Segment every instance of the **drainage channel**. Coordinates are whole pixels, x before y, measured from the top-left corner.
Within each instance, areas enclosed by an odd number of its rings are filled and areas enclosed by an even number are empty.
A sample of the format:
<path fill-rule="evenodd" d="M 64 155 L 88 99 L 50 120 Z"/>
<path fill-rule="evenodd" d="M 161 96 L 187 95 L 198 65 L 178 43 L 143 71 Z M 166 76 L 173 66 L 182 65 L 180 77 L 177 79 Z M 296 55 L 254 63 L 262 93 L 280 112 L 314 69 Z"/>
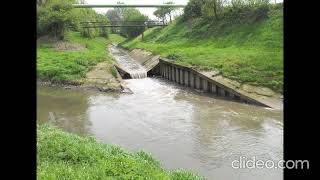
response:
<path fill-rule="evenodd" d="M 112 54 L 118 64 L 115 66 L 120 74 L 124 79 L 137 79 L 146 78 L 147 76 L 147 72 L 144 67 L 131 58 L 128 54 L 121 49 L 112 45 L 108 47 L 111 54 Z"/>
<path fill-rule="evenodd" d="M 217 98 L 222 98 L 226 100 L 234 101 L 243 103 L 256 105 L 265 107 L 272 108 L 273 104 L 250 96 L 246 93 L 238 91 L 212 79 L 209 77 L 191 68 L 180 65 L 173 63 L 168 59 L 158 56 L 154 56 L 142 50 L 138 49 L 132 50 L 130 53 L 116 46 L 112 45 L 108 49 L 115 59 L 117 63 L 115 66 L 123 79 L 139 79 L 148 77 L 159 76 L 170 81 L 174 82 L 189 88 L 193 89 L 198 92 L 207 94 L 209 96 L 213 96 Z"/>

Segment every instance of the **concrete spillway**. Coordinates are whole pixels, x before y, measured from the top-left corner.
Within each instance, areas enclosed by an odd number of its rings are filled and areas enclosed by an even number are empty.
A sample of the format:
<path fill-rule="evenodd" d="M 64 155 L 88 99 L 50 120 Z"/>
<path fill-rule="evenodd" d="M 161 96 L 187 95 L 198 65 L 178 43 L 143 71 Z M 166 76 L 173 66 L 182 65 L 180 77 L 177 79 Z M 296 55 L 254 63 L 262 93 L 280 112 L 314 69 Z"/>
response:
<path fill-rule="evenodd" d="M 139 49 L 135 49 L 129 52 L 117 47 L 113 46 L 109 49 L 120 65 L 115 65 L 123 78 L 143 78 L 147 76 L 160 76 L 170 81 L 172 81 L 184 86 L 189 87 L 197 91 L 222 97 L 227 100 L 237 101 L 277 109 L 282 109 L 282 103 L 280 99 L 276 97 L 270 97 L 246 91 L 240 88 L 235 86 L 224 78 L 217 76 L 213 76 L 205 72 L 201 72 L 192 68 L 180 65 L 175 63 L 171 60 L 158 56 L 156 56 L 149 52 Z"/>
<path fill-rule="evenodd" d="M 147 76 L 147 72 L 145 68 L 130 57 L 127 53 L 122 51 L 120 48 L 116 48 L 115 46 L 111 45 L 109 47 L 110 54 L 111 53 L 117 62 L 118 63 L 117 67 L 119 71 L 119 69 L 124 73 L 130 74 L 128 75 L 131 76 L 127 78 L 137 79 L 146 78 Z"/>

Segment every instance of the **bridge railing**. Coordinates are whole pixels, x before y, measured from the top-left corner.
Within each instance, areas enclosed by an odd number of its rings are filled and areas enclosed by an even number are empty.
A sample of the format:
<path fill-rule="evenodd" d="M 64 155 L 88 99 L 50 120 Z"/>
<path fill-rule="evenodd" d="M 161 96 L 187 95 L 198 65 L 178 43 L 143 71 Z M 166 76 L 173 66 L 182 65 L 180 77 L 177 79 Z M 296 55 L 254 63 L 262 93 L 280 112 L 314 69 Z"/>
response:
<path fill-rule="evenodd" d="M 170 7 L 183 8 L 187 5 L 177 4 L 73 4 L 72 6 L 75 8 L 113 8 L 120 8 L 137 7 L 149 8 L 162 7 Z"/>
<path fill-rule="evenodd" d="M 112 21 L 108 23 L 96 21 L 89 21 L 85 22 L 80 22 L 81 26 L 81 27 L 86 28 L 94 28 L 111 27 L 148 27 L 161 26 L 165 26 L 167 25 L 162 22 L 164 21 Z M 136 23 L 134 24 L 126 24 L 128 23 Z"/>

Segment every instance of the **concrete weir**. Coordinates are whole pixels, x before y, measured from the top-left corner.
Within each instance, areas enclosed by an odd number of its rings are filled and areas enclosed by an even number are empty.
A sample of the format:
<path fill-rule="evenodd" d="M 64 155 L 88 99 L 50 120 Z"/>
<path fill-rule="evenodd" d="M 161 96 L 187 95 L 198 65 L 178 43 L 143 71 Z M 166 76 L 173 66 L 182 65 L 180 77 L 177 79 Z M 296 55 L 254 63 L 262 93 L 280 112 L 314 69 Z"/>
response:
<path fill-rule="evenodd" d="M 277 109 L 282 109 L 282 102 L 280 98 L 268 97 L 263 95 L 247 92 L 240 88 L 236 88 L 220 78 L 211 76 L 207 74 L 188 67 L 177 64 L 166 58 L 158 56 L 152 55 L 152 53 L 139 49 L 135 49 L 129 52 L 130 57 L 141 65 L 146 69 L 148 76 L 160 76 L 168 80 L 179 84 L 196 90 L 196 91 L 214 95 L 216 96 L 223 97 L 224 99 L 267 107 Z M 122 68 L 117 67 L 120 72 L 124 75 L 127 73 L 121 69 Z"/>
<path fill-rule="evenodd" d="M 152 73 L 148 72 L 148 74 L 159 75 L 166 79 L 196 90 L 199 92 L 209 93 L 217 96 L 224 97 L 225 99 L 243 102 L 246 103 L 251 104 L 278 109 L 281 109 L 279 103 L 270 102 L 270 98 L 261 99 L 261 97 L 250 97 L 249 93 L 241 92 L 240 90 L 232 88 L 205 75 L 195 70 L 181 65 L 175 64 L 164 58 L 159 58 L 159 63 L 151 70 L 158 73 Z"/>
<path fill-rule="evenodd" d="M 161 72 L 158 74 L 169 80 L 185 86 L 190 87 L 198 91 L 213 94 L 224 97 L 227 99 L 239 101 L 250 104 L 261 105 L 259 106 L 271 107 L 267 105 L 254 99 L 244 95 L 231 88 L 219 83 L 195 70 L 184 66 L 172 63 L 164 58 L 159 58 L 159 66 L 154 68 L 160 68 L 156 71 Z"/>

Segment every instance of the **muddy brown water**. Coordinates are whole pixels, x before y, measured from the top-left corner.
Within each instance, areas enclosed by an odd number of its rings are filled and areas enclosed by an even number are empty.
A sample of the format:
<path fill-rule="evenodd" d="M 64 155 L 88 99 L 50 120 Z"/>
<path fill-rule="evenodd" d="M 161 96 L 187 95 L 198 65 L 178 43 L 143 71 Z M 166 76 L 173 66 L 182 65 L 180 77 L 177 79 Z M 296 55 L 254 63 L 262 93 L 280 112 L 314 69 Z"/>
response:
<path fill-rule="evenodd" d="M 100 142 L 119 145 L 129 150 L 134 151 L 142 149 L 153 154 L 161 163 L 167 169 L 184 168 L 210 179 L 248 180 L 265 179 L 282 179 L 283 174 L 281 169 L 232 169 L 231 161 L 236 160 L 241 156 L 265 160 L 280 161 L 283 157 L 283 112 L 256 106 L 221 100 L 187 90 L 166 80 L 155 78 L 125 80 L 134 94 L 113 94 L 67 90 L 61 88 L 43 87 L 38 87 L 37 96 L 37 119 L 38 123 L 52 122 L 66 131 L 82 135 L 94 135 Z"/>

